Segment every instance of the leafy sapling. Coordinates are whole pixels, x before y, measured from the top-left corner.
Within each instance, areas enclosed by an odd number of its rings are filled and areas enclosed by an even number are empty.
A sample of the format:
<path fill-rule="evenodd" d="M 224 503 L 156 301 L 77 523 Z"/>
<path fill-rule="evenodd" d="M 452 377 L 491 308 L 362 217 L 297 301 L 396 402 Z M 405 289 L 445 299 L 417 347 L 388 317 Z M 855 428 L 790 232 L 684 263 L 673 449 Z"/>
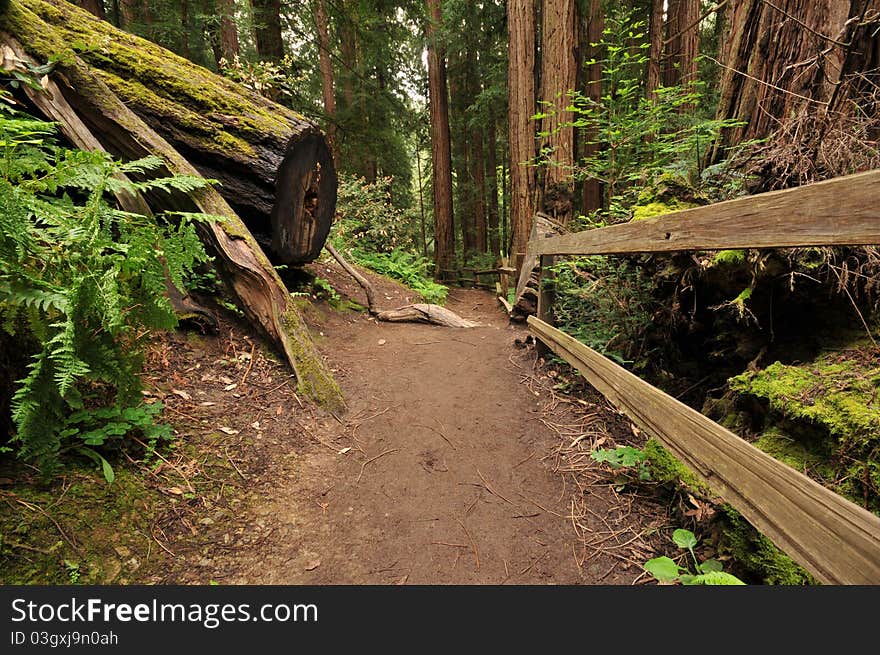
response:
<path fill-rule="evenodd" d="M 684 529 L 678 529 L 673 532 L 672 540 L 680 548 L 689 552 L 694 564 L 694 574 L 689 567 L 683 567 L 667 555 L 651 559 L 645 563 L 644 568 L 650 574 L 661 584 L 704 585 L 744 585 L 745 583 L 735 576 L 723 571 L 723 565 L 719 560 L 711 559 L 700 562 L 696 555 L 694 549 L 699 541 L 691 531 Z"/>

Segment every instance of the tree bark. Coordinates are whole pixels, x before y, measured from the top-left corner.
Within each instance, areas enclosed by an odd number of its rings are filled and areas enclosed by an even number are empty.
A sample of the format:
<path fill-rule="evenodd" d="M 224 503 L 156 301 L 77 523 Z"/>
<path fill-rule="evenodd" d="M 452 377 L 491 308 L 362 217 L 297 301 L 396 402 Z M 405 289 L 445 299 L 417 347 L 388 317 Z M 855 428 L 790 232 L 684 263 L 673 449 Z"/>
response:
<path fill-rule="evenodd" d="M 235 6 L 235 0 L 217 0 L 217 9 L 220 15 L 220 28 L 219 32 L 220 52 L 225 59 L 230 62 L 234 61 L 240 54 L 240 46 L 239 41 L 238 28 L 234 18 Z"/>
<path fill-rule="evenodd" d="M 717 118 L 736 118 L 744 124 L 724 130 L 711 153 L 710 162 L 725 158 L 726 149 L 749 140 L 767 138 L 795 117 L 827 114 L 831 101 L 835 105 L 830 111 L 841 110 L 841 99 L 836 91 L 848 76 L 863 73 L 868 80 L 876 78 L 877 58 L 877 12 L 880 8 L 880 0 L 779 0 L 771 5 L 759 0 L 742 0 L 733 4 L 728 12 Z"/>
<path fill-rule="evenodd" d="M 475 248 L 478 253 L 488 253 L 489 249 L 486 215 L 486 190 L 483 133 L 481 129 L 471 129 L 472 159 L 470 166 L 473 173 L 474 197 Z"/>
<path fill-rule="evenodd" d="M 326 0 L 315 0 L 314 11 L 319 47 L 319 63 L 322 85 L 322 96 L 324 107 L 324 112 L 327 118 L 325 131 L 329 140 L 335 166 L 339 170 L 340 159 L 337 140 L 336 115 L 336 102 L 335 98 L 333 68 L 330 56 L 330 43 L 326 5 Z"/>
<path fill-rule="evenodd" d="M 435 247 L 435 276 L 442 280 L 451 270 L 455 255 L 455 244 L 452 197 L 451 152 L 447 82 L 444 50 L 437 44 L 437 33 L 442 23 L 442 0 L 427 0 L 428 20 L 426 29 L 427 41 L 432 152 Z"/>
<path fill-rule="evenodd" d="M 544 169 L 541 199 L 542 211 L 556 218 L 563 223 L 567 223 L 573 212 L 573 194 L 572 169 L 575 160 L 573 114 L 565 109 L 573 102 L 569 94 L 575 89 L 577 72 L 576 52 L 577 44 L 577 14 L 575 0 L 544 0 L 542 13 L 541 112 L 544 116 L 541 129 L 544 135 L 541 149 L 547 152 L 548 163 Z"/>
<path fill-rule="evenodd" d="M 656 91 L 661 83 L 664 30 L 663 32 L 664 0 L 651 0 L 649 23 L 649 40 L 648 59 L 646 75 L 646 97 L 656 100 Z"/>
<path fill-rule="evenodd" d="M 668 0 L 666 35 L 666 50 L 663 69 L 664 86 L 679 86 L 687 87 L 697 80 L 698 70 L 699 36 L 700 0 Z"/>
<path fill-rule="evenodd" d="M 535 154 L 535 130 L 531 118 L 535 113 L 535 13 L 534 0 L 508 0 L 507 7 L 509 36 L 508 47 L 508 72 L 510 165 L 511 187 L 510 193 L 511 257 L 516 269 L 520 269 L 526 250 L 534 213 L 533 195 L 535 188 L 534 168 L 531 164 Z"/>
<path fill-rule="evenodd" d="M 486 129 L 485 155 L 488 204 L 487 216 L 488 226 L 489 251 L 492 256 L 498 258 L 501 253 L 501 229 L 499 217 L 499 200 L 498 195 L 499 191 L 497 169 L 497 137 L 495 116 L 489 118 Z"/>
<path fill-rule="evenodd" d="M 261 59 L 271 61 L 280 61 L 284 56 L 284 48 L 281 27 L 281 0 L 251 0 L 254 18 L 254 33 L 258 55 Z"/>
<path fill-rule="evenodd" d="M 602 54 L 599 47 L 593 45 L 602 42 L 604 26 L 603 0 L 590 0 L 589 14 L 582 17 L 581 23 L 582 41 L 582 54 L 585 61 L 597 61 L 583 68 L 584 80 L 582 86 L 584 94 L 594 104 L 602 101 L 602 66 L 599 61 Z M 583 182 L 581 211 L 585 214 L 603 208 L 603 191 L 601 181 L 591 178 Z M 595 128 L 586 128 L 582 134 L 583 143 L 582 154 L 584 158 L 594 157 L 598 152 L 600 145 L 596 143 L 597 133 Z"/>
<path fill-rule="evenodd" d="M 78 0 L 74 3 L 97 17 L 103 19 L 105 18 L 105 10 L 103 0 Z"/>
<path fill-rule="evenodd" d="M 125 65 L 123 53 L 127 51 L 157 76 L 149 81 L 161 87 L 161 77 L 154 68 L 161 59 L 174 64 L 179 75 L 196 75 L 197 68 L 154 45 L 136 37 L 120 32 L 107 23 L 93 20 L 87 13 L 62 0 L 21 0 L 0 18 L 0 38 L 19 42 L 30 57 L 43 62 L 51 55 L 60 56 L 53 76 L 64 98 L 90 132 L 100 140 L 102 147 L 117 156 L 130 159 L 153 155 L 161 157 L 169 173 L 198 175 L 199 171 L 145 119 L 138 114 L 133 102 L 116 94 L 140 82 L 133 78 L 122 84 Z M 275 270 L 237 214 L 216 190 L 209 188 L 196 193 L 190 198 L 161 193 L 145 197 L 154 210 L 196 209 L 225 219 L 205 226 L 203 237 L 246 316 L 263 331 L 285 356 L 297 375 L 301 390 L 333 411 L 344 408 L 340 390 L 325 368 L 297 309 Z M 225 88 L 225 81 L 201 70 L 194 81 L 205 96 L 217 100 L 215 84 Z M 97 56 L 96 49 L 86 46 L 76 53 L 70 45 L 100 42 L 106 50 Z M 96 64 L 106 63 L 103 57 L 119 64 L 121 68 L 110 74 Z M 236 89 L 233 85 L 225 97 L 229 107 Z M 255 99 L 246 97 L 246 91 L 239 90 L 252 105 Z M 320 133 L 313 131 L 310 138 L 320 138 Z M 115 42 L 124 50 L 112 49 Z"/>

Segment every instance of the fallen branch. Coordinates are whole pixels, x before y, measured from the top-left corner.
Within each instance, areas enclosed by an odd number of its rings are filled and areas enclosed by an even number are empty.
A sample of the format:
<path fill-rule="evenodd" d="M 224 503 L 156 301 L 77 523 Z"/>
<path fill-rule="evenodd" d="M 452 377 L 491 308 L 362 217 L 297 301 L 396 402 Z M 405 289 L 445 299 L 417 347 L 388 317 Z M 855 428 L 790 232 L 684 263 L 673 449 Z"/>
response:
<path fill-rule="evenodd" d="M 370 281 L 347 262 L 331 243 L 327 242 L 324 246 L 327 251 L 340 265 L 364 290 L 367 297 L 368 309 L 369 314 L 381 321 L 390 322 L 418 322 L 454 328 L 467 328 L 478 327 L 478 323 L 465 319 L 450 310 L 434 304 L 425 304 L 421 303 L 409 305 L 391 310 L 378 310 L 375 305 L 375 293 Z"/>

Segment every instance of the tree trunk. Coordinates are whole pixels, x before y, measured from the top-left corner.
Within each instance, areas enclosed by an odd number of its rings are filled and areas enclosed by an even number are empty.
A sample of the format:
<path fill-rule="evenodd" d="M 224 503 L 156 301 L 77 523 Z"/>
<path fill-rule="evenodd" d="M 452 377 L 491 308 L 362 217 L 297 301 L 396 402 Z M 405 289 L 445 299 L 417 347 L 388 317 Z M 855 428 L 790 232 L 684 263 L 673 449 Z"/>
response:
<path fill-rule="evenodd" d="M 545 117 L 542 121 L 542 132 L 547 135 L 543 138 L 542 149 L 547 152 L 549 161 L 543 171 L 543 181 L 541 199 L 542 211 L 557 218 L 561 223 L 567 223 L 573 212 L 573 194 L 572 169 L 575 160 L 573 114 L 565 109 L 574 102 L 569 94 L 575 89 L 577 72 L 576 52 L 577 44 L 577 14 L 575 0 L 544 0 L 542 15 L 541 112 Z"/>
<path fill-rule="evenodd" d="M 602 66 L 599 62 L 602 54 L 599 47 L 591 45 L 601 43 L 604 29 L 604 17 L 602 0 L 590 0 L 590 10 L 587 16 L 582 17 L 581 26 L 583 44 L 582 49 L 583 58 L 587 61 L 595 60 L 597 62 L 584 67 L 584 81 L 582 85 L 585 96 L 595 103 L 602 102 Z M 600 180 L 591 178 L 584 181 L 583 186 L 581 211 L 585 214 L 603 208 L 603 190 Z M 596 143 L 597 133 L 595 127 L 583 130 L 582 137 L 583 141 L 582 156 L 588 158 L 595 156 L 600 146 Z"/>
<path fill-rule="evenodd" d="M 234 0 L 217 0 L 217 9 L 220 15 L 220 29 L 219 31 L 220 53 L 227 61 L 232 62 L 239 56 L 240 52 L 238 29 L 234 16 L 235 8 L 235 4 Z"/>
<path fill-rule="evenodd" d="M 501 229 L 499 217 L 499 209 L 497 163 L 497 143 L 496 122 L 494 116 L 488 120 L 486 131 L 485 156 L 488 204 L 487 216 L 488 220 L 488 229 L 489 251 L 493 257 L 499 257 L 501 253 Z"/>
<path fill-rule="evenodd" d="M 489 252 L 486 213 L 486 190 L 483 133 L 481 129 L 472 129 L 471 134 L 472 156 L 469 169 L 473 172 L 474 200 L 475 248 L 478 253 L 485 253 Z"/>
<path fill-rule="evenodd" d="M 279 61 L 284 57 L 284 50 L 281 27 L 281 0 L 251 0 L 254 18 L 254 33 L 258 55 L 262 60 Z"/>
<path fill-rule="evenodd" d="M 330 58 L 330 42 L 326 9 L 326 0 L 315 0 L 314 12 L 319 46 L 319 63 L 322 85 L 322 95 L 326 120 L 326 132 L 333 156 L 335 167 L 339 169 L 339 155 L 336 132 L 336 105 L 332 62 Z"/>
<path fill-rule="evenodd" d="M 152 155 L 161 157 L 170 173 L 196 175 L 200 172 L 149 123 L 156 118 L 132 100 L 132 90 L 136 87 L 141 95 L 160 92 L 164 75 L 174 74 L 174 81 L 190 80 L 206 100 L 224 101 L 223 108 L 230 111 L 237 101 L 246 103 L 253 111 L 261 107 L 280 112 L 282 108 L 256 104 L 258 96 L 249 97 L 247 92 L 142 39 L 120 32 L 107 23 L 93 20 L 87 13 L 61 0 L 20 0 L 0 18 L 0 38 L 11 43 L 19 42 L 30 57 L 42 62 L 52 55 L 60 55 L 54 76 L 63 97 L 89 132 L 99 139 L 102 148 L 126 160 Z M 344 407 L 340 390 L 323 365 L 300 315 L 275 270 L 245 226 L 222 196 L 215 189 L 205 189 L 188 198 L 158 192 L 145 198 L 155 210 L 194 209 L 224 218 L 204 227 L 204 238 L 245 315 L 264 331 L 293 367 L 303 391 L 333 411 Z M 149 74 L 149 80 L 127 76 L 130 63 L 138 61 Z M 300 126 L 313 142 L 321 139 L 320 133 L 311 126 Z M 84 46 L 79 53 L 72 51 L 70 44 L 101 43 L 101 48 Z M 109 62 L 119 66 L 110 73 L 101 67 Z M 264 132 L 270 140 L 277 136 L 277 129 Z M 295 139 L 288 139 L 295 153 L 298 146 Z M 288 124 L 287 137 L 295 135 Z M 278 179 L 286 178 L 282 169 Z M 149 92 L 143 81 L 151 84 Z M 167 97 L 163 106 L 171 105 Z"/>
<path fill-rule="evenodd" d="M 664 0 L 651 0 L 649 24 L 649 40 L 648 59 L 646 77 L 646 97 L 656 100 L 656 91 L 661 83 L 661 77 L 664 34 L 663 30 Z"/>
<path fill-rule="evenodd" d="M 535 130 L 531 118 L 535 113 L 534 75 L 535 65 L 535 25 L 534 0 L 508 0 L 507 7 L 509 37 L 508 48 L 508 61 L 509 127 L 511 188 L 510 192 L 511 258 L 518 271 L 525 255 L 534 212 L 533 195 L 535 187 L 534 169 L 531 163 L 535 155 Z"/>
<path fill-rule="evenodd" d="M 183 57 L 187 59 L 191 59 L 190 39 L 190 23 L 189 0 L 180 0 L 179 6 L 181 26 L 181 31 L 180 52 Z"/>
<path fill-rule="evenodd" d="M 666 36 L 666 53 L 663 69 L 664 86 L 679 86 L 687 87 L 697 80 L 698 68 L 700 0 L 668 0 Z"/>
<path fill-rule="evenodd" d="M 105 18 L 105 10 L 103 0 L 78 0 L 74 3 L 97 17 L 103 19 Z"/>
<path fill-rule="evenodd" d="M 435 274 L 438 279 L 442 279 L 452 270 L 455 254 L 455 245 L 452 198 L 451 153 L 447 83 L 444 50 L 437 44 L 437 33 L 442 23 L 442 0 L 427 0 L 428 20 L 426 29 L 428 60 L 433 176 L 435 251 Z"/>
<path fill-rule="evenodd" d="M 800 143 L 824 134 L 828 122 L 851 114 L 855 103 L 847 100 L 849 94 L 859 93 L 858 84 L 844 84 L 862 79 L 876 83 L 878 12 L 880 0 L 780 0 L 772 6 L 760 0 L 744 0 L 734 4 L 729 12 L 717 118 L 736 118 L 744 124 L 723 131 L 710 156 L 710 162 L 725 158 L 727 148 L 754 139 L 765 139 L 775 134 L 792 148 Z M 785 167 L 761 172 L 763 177 L 775 187 L 805 182 L 804 173 L 789 161 Z M 798 121 L 814 121 L 819 118 L 826 122 L 824 126 L 801 123 L 801 129 L 790 133 L 787 127 Z M 808 152 L 804 166 L 815 169 L 817 156 Z M 834 111 L 842 111 L 843 115 L 833 116 Z M 818 149 L 822 144 L 817 141 L 813 148 Z M 846 88 L 841 98 L 840 88 Z"/>

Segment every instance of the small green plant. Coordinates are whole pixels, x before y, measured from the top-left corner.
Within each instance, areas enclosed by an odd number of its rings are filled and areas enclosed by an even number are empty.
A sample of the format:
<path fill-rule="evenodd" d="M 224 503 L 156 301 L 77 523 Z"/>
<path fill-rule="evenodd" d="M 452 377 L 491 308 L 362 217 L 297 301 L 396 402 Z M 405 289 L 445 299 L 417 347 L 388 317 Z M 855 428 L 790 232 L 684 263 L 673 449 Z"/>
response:
<path fill-rule="evenodd" d="M 90 442 L 104 442 L 98 431 L 115 422 L 109 416 L 104 427 L 70 424 L 85 409 L 108 405 L 129 418 L 130 427 L 139 421 L 130 408 L 139 400 L 141 354 L 152 330 L 173 328 L 178 321 L 165 292 L 167 278 L 179 289 L 185 288 L 184 277 L 207 258 L 196 230 L 196 223 L 218 218 L 184 212 L 149 217 L 118 210 L 111 198 L 118 193 L 188 193 L 208 186 L 209 180 L 191 176 L 153 177 L 165 164 L 156 156 L 122 164 L 105 153 L 66 149 L 54 143 L 55 125 L 6 109 L 0 110 L 0 326 L 32 359 L 16 384 L 11 404 L 16 432 L 12 440 L 22 458 L 36 461 L 45 474 L 57 466 L 59 453 L 68 443 L 92 450 L 100 446 L 84 441 L 80 433 L 91 431 Z"/>
<path fill-rule="evenodd" d="M 633 468 L 637 470 L 639 481 L 649 481 L 652 479 L 649 467 L 649 463 L 645 452 L 637 448 L 630 446 L 620 446 L 612 450 L 610 449 L 599 449 L 595 450 L 590 453 L 591 458 L 598 462 L 607 464 L 614 469 L 626 469 Z"/>
<path fill-rule="evenodd" d="M 337 303 L 341 301 L 340 295 L 328 281 L 319 277 L 315 277 L 313 281 L 313 289 L 314 287 L 316 297 L 327 299 L 330 303 Z"/>
<path fill-rule="evenodd" d="M 68 560 L 64 560 L 63 562 L 70 584 L 74 585 L 78 584 L 80 577 L 80 568 L 78 563 Z"/>
<path fill-rule="evenodd" d="M 691 531 L 684 529 L 678 529 L 673 532 L 672 540 L 680 548 L 689 552 L 693 561 L 694 567 L 693 571 L 688 567 L 683 567 L 667 555 L 651 559 L 645 563 L 644 569 L 662 584 L 670 584 L 679 583 L 683 585 L 744 585 L 745 583 L 735 576 L 723 571 L 723 566 L 720 561 L 713 559 L 699 561 L 694 550 L 699 541 Z"/>
<path fill-rule="evenodd" d="M 111 483 L 116 479 L 111 464 L 95 449 L 120 442 L 123 438 L 136 433 L 142 436 L 147 449 L 146 458 L 150 457 L 160 441 L 168 441 L 172 439 L 171 426 L 156 422 L 163 408 L 162 402 L 129 407 L 109 407 L 82 410 L 75 412 L 67 418 L 65 427 L 59 435 L 63 440 L 71 440 L 82 445 L 70 446 L 74 451 L 91 459 L 99 465 L 107 482 Z"/>

